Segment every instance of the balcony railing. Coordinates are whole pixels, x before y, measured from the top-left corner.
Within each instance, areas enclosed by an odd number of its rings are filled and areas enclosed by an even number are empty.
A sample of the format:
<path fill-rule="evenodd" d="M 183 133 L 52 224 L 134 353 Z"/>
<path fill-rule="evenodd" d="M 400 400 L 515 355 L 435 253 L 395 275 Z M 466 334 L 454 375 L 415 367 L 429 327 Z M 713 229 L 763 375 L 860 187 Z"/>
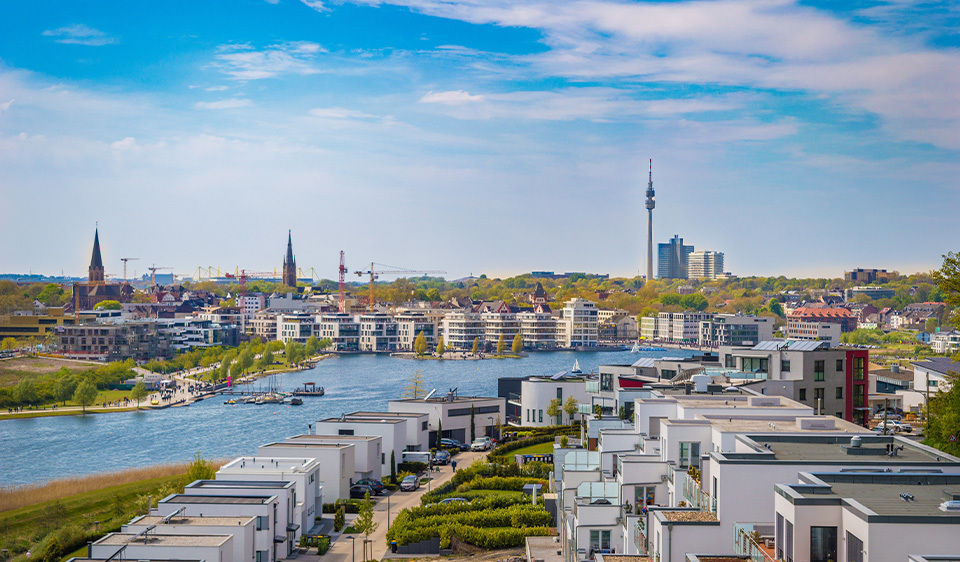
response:
<path fill-rule="evenodd" d="M 593 393 L 595 394 L 600 392 L 600 385 L 599 381 L 585 381 L 585 391 L 588 393 Z"/>
<path fill-rule="evenodd" d="M 734 554 L 749 556 L 752 562 L 778 562 L 775 558 L 768 553 L 766 548 L 762 547 L 757 541 L 754 532 L 756 524 L 746 523 L 735 524 L 733 530 L 733 540 Z"/>
<path fill-rule="evenodd" d="M 698 508 L 702 511 L 708 511 L 714 514 L 717 509 L 716 500 L 708 493 L 703 491 L 699 483 L 687 473 L 681 473 L 680 478 L 683 495 L 687 502 L 692 506 Z"/>
<path fill-rule="evenodd" d="M 637 522 L 634 529 L 634 543 L 640 556 L 647 556 L 647 550 L 646 521 L 646 516 L 642 516 Z"/>

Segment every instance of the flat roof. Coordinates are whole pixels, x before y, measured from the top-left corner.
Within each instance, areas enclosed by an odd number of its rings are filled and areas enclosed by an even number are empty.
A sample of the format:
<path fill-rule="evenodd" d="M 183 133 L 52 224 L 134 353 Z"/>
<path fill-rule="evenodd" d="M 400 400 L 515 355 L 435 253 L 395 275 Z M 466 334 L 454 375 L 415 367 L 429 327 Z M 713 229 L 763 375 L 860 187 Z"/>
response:
<path fill-rule="evenodd" d="M 428 399 L 392 399 L 387 402 L 427 403 L 435 404 L 436 403 L 446 403 L 453 404 L 459 402 L 474 402 L 489 401 L 504 400 L 500 397 L 489 397 L 467 396 L 455 396 L 452 401 L 445 395 L 438 394 Z M 518 379 L 522 379 L 524 377 L 517 377 Z"/>
<path fill-rule="evenodd" d="M 346 418 L 355 417 L 411 417 L 415 417 L 428 416 L 429 414 L 425 412 L 422 413 L 418 412 L 381 412 L 359 411 L 346 414 Z"/>
<path fill-rule="evenodd" d="M 318 441 L 322 440 L 329 441 L 339 440 L 348 441 L 367 441 L 371 440 L 382 439 L 382 437 L 377 435 L 373 436 L 361 435 L 343 435 L 321 434 L 302 434 L 285 438 L 285 442 L 300 441 Z"/>
<path fill-rule="evenodd" d="M 315 458 L 309 457 L 281 457 L 259 456 L 247 456 L 236 458 L 229 463 L 221 467 L 220 470 L 237 470 L 271 472 L 284 472 L 310 470 L 319 464 Z"/>
<path fill-rule="evenodd" d="M 311 442 L 292 442 L 275 442 L 262 445 L 258 448 L 295 448 L 307 450 L 320 448 L 327 449 L 340 449 L 354 446 L 354 443 L 333 443 Z"/>
<path fill-rule="evenodd" d="M 533 560 L 541 560 L 544 562 L 563 562 L 563 556 L 556 554 L 559 546 L 552 536 L 529 536 L 525 538 L 526 548 Z"/>
<path fill-rule="evenodd" d="M 376 418 L 368 417 L 354 417 L 346 416 L 342 418 L 337 417 L 333 418 L 327 418 L 316 422 L 317 424 L 324 423 L 383 423 L 396 424 L 404 422 L 406 420 L 394 418 L 389 420 L 389 416 Z"/>
<path fill-rule="evenodd" d="M 242 480 L 198 480 L 187 485 L 186 488 L 198 488 L 202 487 L 213 488 L 256 488 L 271 489 L 293 487 L 295 483 L 287 481 L 264 481 Z"/>
<path fill-rule="evenodd" d="M 145 526 L 162 524 L 175 525 L 210 526 L 231 526 L 235 527 L 252 521 L 256 518 L 252 516 L 176 516 L 163 521 L 167 517 L 151 515 L 146 515 L 128 523 L 127 526 Z"/>
<path fill-rule="evenodd" d="M 252 505 L 264 505 L 277 496 L 218 496 L 196 495 L 177 494 L 160 501 L 164 503 L 193 504 L 221 504 Z"/>
<path fill-rule="evenodd" d="M 757 452 L 770 451 L 778 461 L 823 462 L 835 462 L 865 464 L 889 464 L 932 463 L 957 464 L 960 460 L 947 454 L 905 439 L 899 439 L 892 436 L 872 435 L 861 435 L 861 447 L 851 447 L 851 438 L 845 436 L 819 435 L 768 435 L 750 434 L 746 436 L 756 444 Z M 897 447 L 896 456 L 888 455 L 890 445 Z M 740 456 L 735 453 L 723 453 L 724 457 Z"/>
<path fill-rule="evenodd" d="M 176 535 L 150 534 L 146 537 L 142 536 L 135 538 L 136 533 L 111 533 L 93 544 L 106 546 L 143 545 L 166 547 L 218 547 L 231 539 L 232 535 Z"/>
<path fill-rule="evenodd" d="M 802 416 L 798 417 L 788 416 L 730 417 L 731 416 L 715 415 L 698 416 L 698 418 L 709 422 L 711 426 L 721 431 L 730 432 L 793 433 L 845 433 L 872 434 L 873 432 L 857 424 L 832 416 Z M 826 422 L 834 424 L 832 428 L 824 428 L 823 424 L 812 423 L 807 427 L 801 427 L 800 420 L 818 420 L 824 417 Z M 663 423 L 670 423 L 676 420 L 663 420 Z"/>
<path fill-rule="evenodd" d="M 780 485 L 790 489 L 794 498 L 802 498 L 811 503 L 822 504 L 824 500 L 838 502 L 859 513 L 861 517 L 934 518 L 938 521 L 960 524 L 960 511 L 943 511 L 939 508 L 942 502 L 960 498 L 960 474 L 922 473 L 915 472 L 911 473 L 803 473 L 801 479 L 810 483 L 804 484 Z"/>

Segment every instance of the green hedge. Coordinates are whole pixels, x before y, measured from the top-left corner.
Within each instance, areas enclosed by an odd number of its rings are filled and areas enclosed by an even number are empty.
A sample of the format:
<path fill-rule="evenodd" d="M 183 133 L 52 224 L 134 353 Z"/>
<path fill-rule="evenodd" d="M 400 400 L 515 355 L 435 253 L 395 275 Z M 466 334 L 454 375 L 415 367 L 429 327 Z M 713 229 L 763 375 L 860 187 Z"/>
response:
<path fill-rule="evenodd" d="M 537 478 L 517 477 L 489 477 L 485 478 L 477 478 L 458 487 L 456 491 L 485 490 L 493 490 L 522 491 L 524 486 L 528 484 L 541 484 L 543 488 L 547 488 L 547 483 L 541 479 Z"/>
<path fill-rule="evenodd" d="M 345 513 L 358 514 L 361 503 L 361 500 L 353 499 L 341 499 L 333 503 L 324 503 L 322 507 L 322 512 L 331 514 L 336 512 L 337 508 L 343 506 Z"/>
<path fill-rule="evenodd" d="M 402 510 L 387 533 L 387 544 L 394 540 L 399 544 L 408 544 L 438 536 L 446 543 L 452 533 L 466 542 L 485 548 L 501 548 L 521 545 L 524 537 L 539 531 L 527 532 L 533 529 L 546 529 L 552 522 L 552 516 L 539 506 L 515 503 L 504 508 L 491 508 L 496 502 L 478 502 L 477 505 L 442 505 Z"/>
<path fill-rule="evenodd" d="M 513 455 L 511 453 L 516 450 L 539 444 L 553 442 L 555 441 L 555 435 L 551 434 L 525 438 L 508 442 L 493 449 L 488 455 L 488 460 L 492 462 L 504 464 L 513 462 Z"/>

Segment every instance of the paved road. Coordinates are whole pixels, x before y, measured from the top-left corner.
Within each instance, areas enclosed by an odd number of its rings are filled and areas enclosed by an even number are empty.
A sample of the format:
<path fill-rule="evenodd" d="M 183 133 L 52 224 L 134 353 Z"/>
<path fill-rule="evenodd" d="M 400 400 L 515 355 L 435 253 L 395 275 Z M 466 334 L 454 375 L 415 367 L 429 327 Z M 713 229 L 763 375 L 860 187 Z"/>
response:
<path fill-rule="evenodd" d="M 347 536 L 356 536 L 356 561 L 362 560 L 362 545 L 363 535 L 341 535 L 324 556 L 320 557 L 315 554 L 315 549 L 310 555 L 300 555 L 297 560 L 308 562 L 319 560 L 326 562 L 353 562 L 352 542 Z M 377 531 L 369 536 L 372 544 L 373 559 L 382 560 L 388 549 L 385 542 L 387 527 L 387 511 L 388 503 L 386 497 L 381 496 L 374 507 L 374 521 L 380 524 Z M 395 492 L 390 495 L 390 501 L 391 521 L 403 508 L 420 505 L 420 497 L 428 491 L 427 486 L 422 486 L 419 490 L 412 492 Z M 456 456 L 458 468 L 465 468 L 486 454 L 477 452 L 463 452 Z M 441 466 L 441 473 L 433 473 L 433 479 L 430 485 L 431 489 L 450 480 L 454 473 L 450 466 Z"/>

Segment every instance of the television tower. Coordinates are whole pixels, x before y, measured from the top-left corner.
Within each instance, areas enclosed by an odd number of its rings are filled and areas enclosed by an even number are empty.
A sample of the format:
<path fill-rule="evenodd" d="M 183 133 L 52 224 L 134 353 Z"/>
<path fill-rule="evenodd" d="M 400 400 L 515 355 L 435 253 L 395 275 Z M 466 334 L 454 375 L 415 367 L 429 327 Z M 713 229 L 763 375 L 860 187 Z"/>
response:
<path fill-rule="evenodd" d="M 652 223 L 652 212 L 655 207 L 655 195 L 652 178 L 652 159 L 650 159 L 650 165 L 648 179 L 648 186 L 646 192 L 646 199 L 645 206 L 648 211 L 648 237 L 646 271 L 646 282 L 652 281 L 653 277 L 653 243 L 652 236 L 653 232 Z"/>

